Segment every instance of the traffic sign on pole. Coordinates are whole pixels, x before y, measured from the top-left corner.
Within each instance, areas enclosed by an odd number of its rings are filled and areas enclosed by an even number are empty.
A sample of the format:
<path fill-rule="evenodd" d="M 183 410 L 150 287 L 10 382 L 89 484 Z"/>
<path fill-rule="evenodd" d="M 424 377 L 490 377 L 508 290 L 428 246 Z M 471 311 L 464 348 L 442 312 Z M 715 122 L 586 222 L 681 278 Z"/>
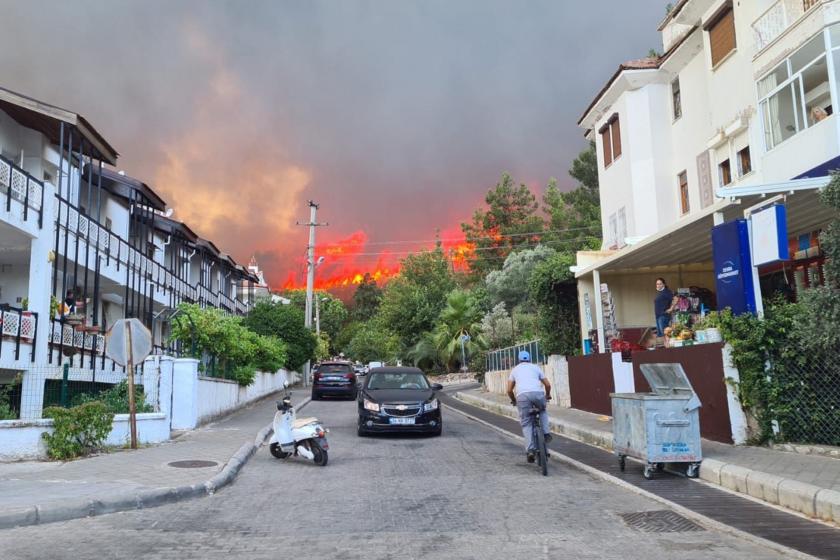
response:
<path fill-rule="evenodd" d="M 136 363 L 141 362 L 152 352 L 152 334 L 139 319 L 135 318 L 117 320 L 106 334 L 105 354 L 116 363 L 126 367 L 129 398 L 129 411 L 131 442 L 131 449 L 137 449 L 135 390 L 134 377 L 134 367 Z"/>

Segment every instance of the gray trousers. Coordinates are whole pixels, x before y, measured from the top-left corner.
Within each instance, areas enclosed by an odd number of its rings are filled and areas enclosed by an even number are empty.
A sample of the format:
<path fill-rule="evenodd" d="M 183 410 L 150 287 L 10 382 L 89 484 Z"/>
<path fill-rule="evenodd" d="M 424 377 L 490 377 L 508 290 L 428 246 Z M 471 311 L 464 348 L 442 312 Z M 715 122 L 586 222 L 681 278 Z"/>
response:
<path fill-rule="evenodd" d="M 533 418 L 530 414 L 531 406 L 535 405 L 541 410 L 540 419 L 544 434 L 549 432 L 548 415 L 546 409 L 546 400 L 544 391 L 538 392 L 528 392 L 519 394 L 516 399 L 519 415 L 525 441 L 526 452 L 536 450 L 537 442 L 532 442 L 532 430 Z"/>

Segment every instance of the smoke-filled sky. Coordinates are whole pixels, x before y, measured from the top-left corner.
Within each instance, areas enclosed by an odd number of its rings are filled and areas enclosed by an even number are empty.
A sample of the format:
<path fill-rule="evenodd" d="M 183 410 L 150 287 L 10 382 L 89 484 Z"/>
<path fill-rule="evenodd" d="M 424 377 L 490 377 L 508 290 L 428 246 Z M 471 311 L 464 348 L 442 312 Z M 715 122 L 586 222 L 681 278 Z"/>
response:
<path fill-rule="evenodd" d="M 566 169 L 584 144 L 577 118 L 620 63 L 662 46 L 655 28 L 665 14 L 663 0 L 334 0 L 330 1 L 240 0 L 0 0 L 0 85 L 85 115 L 121 154 L 118 168 L 152 185 L 183 220 L 243 264 L 255 253 L 274 287 L 300 271 L 307 238 L 305 229 L 293 224 L 308 219 L 307 199 L 321 203 L 318 219 L 331 225 L 318 231 L 319 243 L 349 240 L 357 247 L 352 271 L 339 257 L 327 263 L 325 273 L 354 272 L 375 266 L 384 247 L 397 254 L 412 247 L 381 241 L 433 239 L 436 231 L 456 233 L 503 171 L 540 190 L 553 175 L 566 187 L 573 186 Z"/>

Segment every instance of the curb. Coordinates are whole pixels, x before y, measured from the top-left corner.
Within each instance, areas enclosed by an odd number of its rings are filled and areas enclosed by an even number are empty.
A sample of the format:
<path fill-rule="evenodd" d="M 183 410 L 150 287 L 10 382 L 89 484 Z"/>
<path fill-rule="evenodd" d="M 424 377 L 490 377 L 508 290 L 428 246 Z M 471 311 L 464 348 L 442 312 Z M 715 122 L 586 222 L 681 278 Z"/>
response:
<path fill-rule="evenodd" d="M 87 499 L 66 502 L 59 505 L 42 506 L 38 505 L 0 512 L 0 529 L 29 526 L 97 516 L 113 513 L 151 508 L 205 496 L 211 496 L 220 489 L 232 483 L 238 475 L 242 468 L 273 433 L 273 422 L 259 430 L 253 442 L 245 442 L 228 460 L 221 471 L 203 483 L 173 487 L 156 488 L 99 499 Z M 311 398 L 304 398 L 295 409 L 299 410 L 310 402 Z"/>
<path fill-rule="evenodd" d="M 703 458 L 698 477 L 704 481 L 804 515 L 808 517 L 840 525 L 840 492 L 813 485 L 709 458 Z M 612 432 L 594 430 L 570 423 L 562 423 L 550 416 L 549 423 L 552 431 L 584 443 L 611 451 L 613 450 Z M 514 419 L 518 419 L 518 413 L 513 406 L 489 400 L 476 395 L 458 392 L 452 396 L 465 403 Z"/>
<path fill-rule="evenodd" d="M 553 450 L 551 454 L 551 459 L 556 459 L 595 478 L 622 488 L 667 506 L 678 513 L 705 526 L 775 551 L 785 555 L 803 560 L 816 560 L 816 557 L 727 525 L 629 483 L 572 458 Z M 447 407 L 452 411 L 489 428 L 500 434 L 519 441 L 524 441 L 523 437 L 464 412 L 453 407 Z M 463 403 L 468 401 L 459 398 Z"/>

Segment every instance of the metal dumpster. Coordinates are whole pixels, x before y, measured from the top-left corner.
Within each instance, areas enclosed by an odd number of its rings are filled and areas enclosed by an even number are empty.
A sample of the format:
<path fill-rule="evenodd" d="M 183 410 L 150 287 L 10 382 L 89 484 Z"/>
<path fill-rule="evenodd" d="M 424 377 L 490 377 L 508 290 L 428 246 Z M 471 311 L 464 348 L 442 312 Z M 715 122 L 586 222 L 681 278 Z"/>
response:
<path fill-rule="evenodd" d="M 702 459 L 700 433 L 699 410 L 701 404 L 680 364 L 667 363 L 663 364 L 644 364 L 639 367 L 652 389 L 653 393 L 611 393 L 614 435 L 614 450 L 618 457 L 621 470 L 625 469 L 625 458 L 629 456 L 645 461 L 644 478 L 651 479 L 655 471 L 661 471 L 666 463 L 687 463 L 686 474 L 693 478 L 697 476 Z"/>

